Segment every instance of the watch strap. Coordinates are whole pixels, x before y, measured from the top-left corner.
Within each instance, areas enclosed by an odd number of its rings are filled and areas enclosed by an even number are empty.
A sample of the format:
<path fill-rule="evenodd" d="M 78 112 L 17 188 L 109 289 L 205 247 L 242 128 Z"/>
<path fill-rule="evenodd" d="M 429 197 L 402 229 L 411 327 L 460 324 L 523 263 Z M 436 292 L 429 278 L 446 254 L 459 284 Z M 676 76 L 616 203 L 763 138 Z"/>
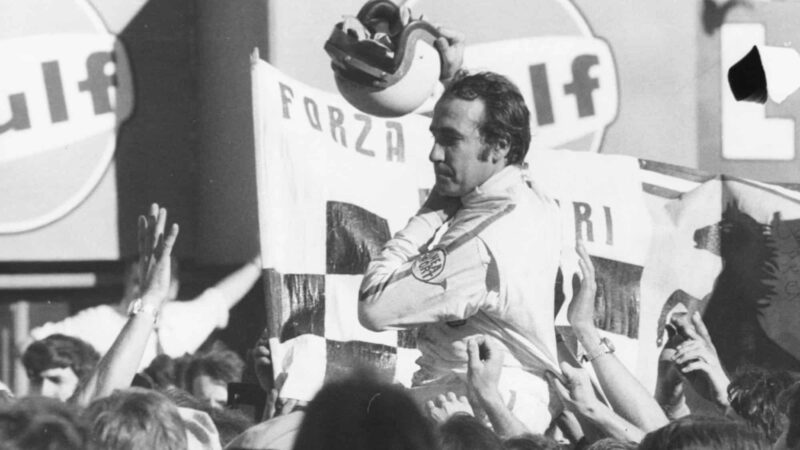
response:
<path fill-rule="evenodd" d="M 130 305 L 128 309 L 128 316 L 135 316 L 145 314 L 151 316 L 153 319 L 154 324 L 157 323 L 159 310 L 158 307 L 148 303 L 143 302 L 142 298 L 136 298 Z"/>
<path fill-rule="evenodd" d="M 600 357 L 606 354 L 612 354 L 616 351 L 614 347 L 611 343 L 607 337 L 602 337 L 592 353 L 588 353 L 590 352 L 585 353 L 581 358 L 583 362 L 591 362 Z"/>

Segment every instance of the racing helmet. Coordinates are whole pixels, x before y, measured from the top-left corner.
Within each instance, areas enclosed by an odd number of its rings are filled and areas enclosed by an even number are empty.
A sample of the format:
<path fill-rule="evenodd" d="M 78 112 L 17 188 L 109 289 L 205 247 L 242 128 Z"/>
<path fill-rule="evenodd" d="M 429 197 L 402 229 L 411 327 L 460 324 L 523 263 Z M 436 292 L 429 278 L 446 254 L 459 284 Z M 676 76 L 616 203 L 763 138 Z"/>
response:
<path fill-rule="evenodd" d="M 400 7 L 389 0 L 371 0 L 363 6 L 354 20 L 337 23 L 324 47 L 331 58 L 335 80 L 338 90 L 349 103 L 363 112 L 380 117 L 396 117 L 410 113 L 423 104 L 433 93 L 440 78 L 441 62 L 439 54 L 433 43 L 440 35 L 434 26 L 424 20 L 405 17 Z"/>

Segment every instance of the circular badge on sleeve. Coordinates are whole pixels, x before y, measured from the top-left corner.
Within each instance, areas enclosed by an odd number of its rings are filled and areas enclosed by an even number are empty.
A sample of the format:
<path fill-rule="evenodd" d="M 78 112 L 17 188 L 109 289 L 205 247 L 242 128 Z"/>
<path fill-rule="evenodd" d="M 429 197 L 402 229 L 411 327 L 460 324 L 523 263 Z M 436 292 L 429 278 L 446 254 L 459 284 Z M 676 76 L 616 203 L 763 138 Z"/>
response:
<path fill-rule="evenodd" d="M 436 248 L 432 250 L 421 254 L 414 262 L 411 269 L 413 276 L 420 281 L 427 282 L 435 278 L 442 273 L 446 260 L 446 253 L 444 249 L 440 248 Z"/>

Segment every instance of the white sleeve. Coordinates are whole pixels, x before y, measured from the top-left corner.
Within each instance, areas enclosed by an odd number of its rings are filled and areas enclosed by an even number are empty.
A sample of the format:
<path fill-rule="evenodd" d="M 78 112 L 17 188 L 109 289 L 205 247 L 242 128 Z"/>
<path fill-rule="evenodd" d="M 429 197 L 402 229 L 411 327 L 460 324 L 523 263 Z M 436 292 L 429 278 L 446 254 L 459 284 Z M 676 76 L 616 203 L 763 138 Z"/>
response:
<path fill-rule="evenodd" d="M 74 315 L 57 322 L 49 322 L 30 331 L 30 335 L 32 339 L 28 344 L 36 340 L 40 340 L 54 334 L 61 334 L 82 339 L 94 347 L 101 355 L 107 352 L 124 324 L 126 317 L 122 316 L 116 312 L 114 307 L 109 305 L 100 305 L 95 307 L 85 309 Z"/>
<path fill-rule="evenodd" d="M 186 353 L 194 353 L 216 328 L 224 328 L 228 324 L 229 314 L 224 297 L 220 291 L 212 287 L 205 290 L 202 295 L 191 301 L 176 301 L 168 302 L 163 306 L 159 321 L 158 330 L 161 345 L 167 355 L 174 357 L 179 357 Z"/>
<path fill-rule="evenodd" d="M 392 239 L 384 251 L 380 260 L 370 265 L 361 288 L 360 306 L 379 311 L 388 327 L 407 327 L 427 323 L 466 319 L 481 309 L 498 305 L 489 305 L 489 287 L 492 283 L 491 269 L 494 265 L 485 243 L 479 237 L 473 237 L 457 247 L 441 247 L 422 254 L 415 255 L 409 259 L 384 257 L 388 250 L 392 251 Z"/>

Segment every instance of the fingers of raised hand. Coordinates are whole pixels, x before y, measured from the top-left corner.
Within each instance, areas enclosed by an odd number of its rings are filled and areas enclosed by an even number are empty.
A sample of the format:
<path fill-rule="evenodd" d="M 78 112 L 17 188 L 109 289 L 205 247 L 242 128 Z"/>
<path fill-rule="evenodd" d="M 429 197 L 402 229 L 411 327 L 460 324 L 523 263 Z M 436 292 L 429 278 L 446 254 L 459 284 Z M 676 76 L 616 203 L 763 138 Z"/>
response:
<path fill-rule="evenodd" d="M 147 246 L 148 232 L 148 224 L 147 219 L 144 215 L 140 215 L 137 220 L 138 238 L 138 247 L 139 255 L 141 256 L 145 254 Z"/>
<path fill-rule="evenodd" d="M 265 359 L 271 362 L 271 354 L 269 350 L 266 346 L 262 345 L 257 345 L 253 350 L 253 357 L 259 359 Z"/>
<path fill-rule="evenodd" d="M 700 337 L 707 341 L 708 343 L 712 343 L 710 335 L 707 328 L 704 323 L 700 314 L 699 311 L 695 311 L 692 315 L 691 319 L 695 329 Z"/>
<path fill-rule="evenodd" d="M 466 38 L 465 34 L 458 31 L 440 26 L 436 26 L 437 30 L 446 41 L 450 45 L 456 45 L 461 44 L 465 42 Z"/>
<path fill-rule="evenodd" d="M 434 412 L 437 408 L 433 400 L 427 400 L 425 404 L 426 409 L 430 415 L 433 415 Z"/>
<path fill-rule="evenodd" d="M 677 353 L 674 357 L 673 361 L 678 365 L 682 365 L 694 360 L 702 360 L 707 362 L 701 349 L 688 349 L 688 350 Z"/>
<path fill-rule="evenodd" d="M 569 390 L 561 380 L 553 373 L 549 371 L 545 372 L 546 378 L 552 389 L 556 391 L 557 395 L 561 398 L 562 401 L 570 400 L 570 394 Z"/>
<path fill-rule="evenodd" d="M 177 223 L 173 223 L 163 240 L 163 244 L 160 257 L 169 257 L 171 254 L 177 238 L 179 231 L 179 227 Z"/>
<path fill-rule="evenodd" d="M 684 365 L 680 368 L 681 372 L 685 374 L 691 372 L 700 370 L 710 372 L 710 367 L 708 363 L 701 359 L 697 359 Z"/>
<path fill-rule="evenodd" d="M 595 272 L 593 264 L 590 256 L 582 239 L 578 239 L 576 243 L 576 250 L 579 256 L 578 263 L 584 277 L 584 278 L 588 278 L 594 281 L 595 276 Z"/>
<path fill-rule="evenodd" d="M 691 350 L 695 350 L 700 349 L 706 347 L 702 341 L 693 339 L 690 339 L 680 344 L 676 347 L 676 352 L 680 353 L 681 352 Z"/>
<path fill-rule="evenodd" d="M 685 314 L 676 314 L 672 316 L 671 322 L 677 329 L 679 333 L 691 339 L 702 339 L 697 333 L 692 323 L 690 318 Z"/>
<path fill-rule="evenodd" d="M 482 367 L 482 363 L 480 357 L 480 351 L 478 341 L 474 338 L 468 338 L 467 341 L 468 367 L 471 370 L 478 370 Z"/>

